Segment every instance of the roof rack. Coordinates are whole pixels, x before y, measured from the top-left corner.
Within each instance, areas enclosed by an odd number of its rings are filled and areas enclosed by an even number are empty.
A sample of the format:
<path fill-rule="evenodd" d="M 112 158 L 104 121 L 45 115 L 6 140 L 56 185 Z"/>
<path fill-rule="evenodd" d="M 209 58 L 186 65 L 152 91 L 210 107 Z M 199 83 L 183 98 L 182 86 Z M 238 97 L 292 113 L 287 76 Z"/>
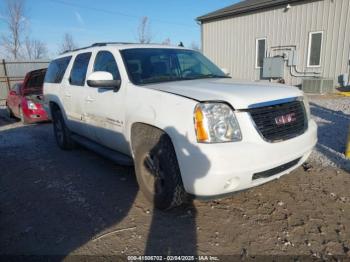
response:
<path fill-rule="evenodd" d="M 64 54 L 70 52 L 72 52 L 82 50 L 93 47 L 108 46 L 106 45 L 119 44 L 121 45 L 126 44 L 138 44 L 140 43 L 124 42 L 97 42 L 99 43 L 95 43 L 89 46 L 84 47 L 71 50 L 67 50 L 61 53 Z"/>
<path fill-rule="evenodd" d="M 91 45 L 92 47 L 97 46 L 104 46 L 114 44 L 122 44 L 120 45 L 127 44 L 139 44 L 141 43 L 127 42 L 98 42 L 100 43 L 95 43 Z"/>
<path fill-rule="evenodd" d="M 158 43 L 144 43 L 126 42 L 98 42 L 88 46 L 71 50 L 67 50 L 61 53 L 61 54 L 65 54 L 65 53 L 77 51 L 87 49 L 93 47 L 98 47 L 110 45 L 130 45 L 135 45 L 139 44 L 144 45 L 162 45 Z M 183 46 L 182 42 L 181 41 L 180 44 L 182 44 L 182 48 Z M 181 48 L 181 45 L 177 45 L 180 46 Z"/>

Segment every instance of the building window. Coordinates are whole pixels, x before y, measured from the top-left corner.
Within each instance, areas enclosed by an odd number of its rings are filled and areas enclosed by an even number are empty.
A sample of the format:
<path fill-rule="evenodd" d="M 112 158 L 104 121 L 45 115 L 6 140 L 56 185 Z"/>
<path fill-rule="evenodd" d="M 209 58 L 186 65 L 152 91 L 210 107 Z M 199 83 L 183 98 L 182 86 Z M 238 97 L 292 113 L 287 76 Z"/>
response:
<path fill-rule="evenodd" d="M 322 44 L 323 32 L 321 31 L 319 32 L 310 32 L 309 36 L 308 53 L 308 59 L 307 66 L 310 67 L 320 67 L 321 65 L 321 58 Z"/>
<path fill-rule="evenodd" d="M 256 39 L 256 60 L 255 67 L 257 68 L 261 68 L 263 67 L 263 63 L 266 53 L 266 38 L 258 38 L 260 39 Z"/>

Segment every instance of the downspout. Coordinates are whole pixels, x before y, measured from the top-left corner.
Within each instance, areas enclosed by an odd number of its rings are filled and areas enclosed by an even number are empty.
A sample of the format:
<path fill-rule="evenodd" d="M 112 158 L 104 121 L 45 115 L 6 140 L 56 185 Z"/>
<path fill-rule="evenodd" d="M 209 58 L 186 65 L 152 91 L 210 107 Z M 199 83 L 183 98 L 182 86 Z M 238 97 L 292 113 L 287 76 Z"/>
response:
<path fill-rule="evenodd" d="M 201 26 L 200 27 L 201 39 L 201 48 L 200 48 L 203 54 L 204 49 L 203 46 L 203 24 L 200 20 L 196 20 L 197 25 Z"/>

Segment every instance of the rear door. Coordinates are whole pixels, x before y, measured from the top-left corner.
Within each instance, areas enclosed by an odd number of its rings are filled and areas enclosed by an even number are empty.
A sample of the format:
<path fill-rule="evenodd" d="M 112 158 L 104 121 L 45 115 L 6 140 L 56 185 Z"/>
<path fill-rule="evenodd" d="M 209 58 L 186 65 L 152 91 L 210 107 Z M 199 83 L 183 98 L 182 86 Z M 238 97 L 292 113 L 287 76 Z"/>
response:
<path fill-rule="evenodd" d="M 123 134 L 124 128 L 124 122 L 125 108 L 124 104 L 125 100 L 125 83 L 122 81 L 120 89 L 116 92 L 110 89 L 87 87 L 87 92 L 85 93 L 84 106 L 85 119 L 89 126 L 91 125 L 94 128 L 89 130 L 93 132 L 89 134 L 92 139 L 105 146 L 122 152 L 128 152 L 128 144 L 127 144 Z M 97 51 L 91 71 L 91 72 L 102 71 L 108 72 L 112 74 L 114 80 L 121 80 L 116 57 L 112 52 L 105 50 Z"/>
<path fill-rule="evenodd" d="M 83 101 L 84 93 L 86 90 L 86 75 L 88 68 L 92 52 L 84 52 L 86 53 L 81 53 L 76 56 L 70 72 L 70 75 L 68 80 L 69 84 L 64 87 L 63 94 L 64 107 L 65 107 L 67 118 L 69 122 L 69 128 L 73 131 L 77 133 L 82 135 L 86 135 L 86 127 L 84 126 L 83 115 Z"/>

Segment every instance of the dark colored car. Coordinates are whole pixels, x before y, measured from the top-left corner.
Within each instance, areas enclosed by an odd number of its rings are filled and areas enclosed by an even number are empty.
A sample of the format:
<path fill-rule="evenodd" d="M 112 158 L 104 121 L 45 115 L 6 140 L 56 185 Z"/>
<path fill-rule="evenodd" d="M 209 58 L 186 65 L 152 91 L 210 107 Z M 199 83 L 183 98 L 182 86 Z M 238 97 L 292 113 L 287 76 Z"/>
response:
<path fill-rule="evenodd" d="M 10 117 L 15 117 L 20 119 L 24 123 L 34 123 L 48 120 L 47 114 L 42 105 L 43 103 L 43 85 L 46 69 L 39 69 L 27 73 L 23 82 L 15 84 L 11 89 L 6 100 L 6 104 L 8 112 Z"/>

